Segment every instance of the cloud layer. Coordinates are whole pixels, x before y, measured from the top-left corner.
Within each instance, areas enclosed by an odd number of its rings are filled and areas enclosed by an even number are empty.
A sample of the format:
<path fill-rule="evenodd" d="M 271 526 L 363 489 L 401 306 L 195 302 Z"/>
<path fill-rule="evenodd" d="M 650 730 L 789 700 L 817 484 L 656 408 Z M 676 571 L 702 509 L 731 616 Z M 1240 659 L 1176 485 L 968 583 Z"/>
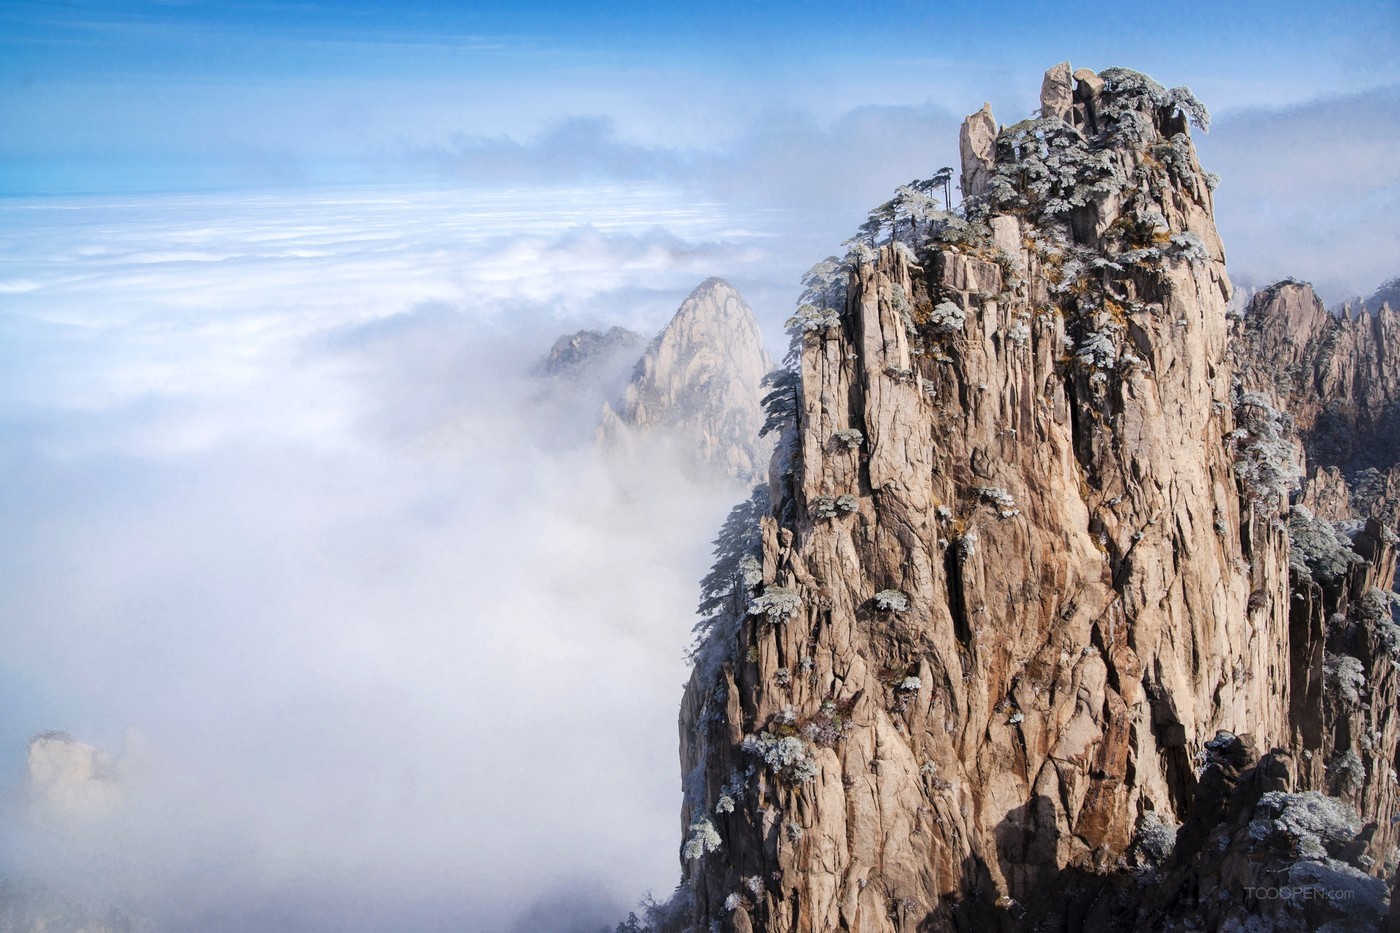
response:
<path fill-rule="evenodd" d="M 627 138 L 612 119 L 601 116 L 577 117 L 554 123 L 526 140 L 456 134 L 447 144 L 408 150 L 405 156 L 457 180 L 473 184 L 532 184 L 657 181 L 698 191 L 731 203 L 858 215 L 888 197 L 894 187 L 916 177 L 927 177 L 944 165 L 956 162 L 959 119 L 944 109 L 926 103 L 920 106 L 863 106 L 848 111 L 829 123 L 821 123 L 808 111 L 791 108 L 770 110 L 752 121 L 737 135 L 715 140 L 710 147 L 685 147 L 645 144 Z"/>
<path fill-rule="evenodd" d="M 511 195 L 412 194 L 6 203 L 4 229 L 0 511 L 7 622 L 0 630 L 0 741 L 8 784 L 0 873 L 97 884 L 97 895 L 128 898 L 165 928 L 210 930 L 551 929 L 619 917 L 648 887 L 664 894 L 676 880 L 679 793 L 674 726 L 698 578 L 708 563 L 708 542 L 739 490 L 687 487 L 664 461 L 609 467 L 593 451 L 586 405 L 541 386 L 528 371 L 560 331 L 613 322 L 654 333 L 701 277 L 724 270 L 738 280 L 790 262 L 760 221 L 658 190 L 559 190 Z M 16 794 L 25 739 L 54 727 L 126 756 L 127 802 L 114 822 L 60 837 L 26 823 Z"/>
<path fill-rule="evenodd" d="M 405 157 L 439 175 L 476 184 L 531 184 L 593 181 L 662 183 L 690 190 L 707 199 L 748 209 L 781 210 L 796 222 L 789 229 L 810 234 L 811 256 L 848 236 L 870 208 L 887 198 L 895 186 L 958 163 L 956 143 L 960 117 L 927 103 L 921 106 L 870 106 L 855 108 L 824 124 L 802 109 L 772 110 L 753 120 L 743 131 L 706 148 L 662 146 L 631 141 L 610 118 L 590 117 L 561 121 L 526 139 L 457 136 L 444 145 L 409 150 Z M 1400 179 L 1393 154 L 1400 145 L 1400 87 L 1390 86 L 1279 109 L 1228 110 L 1218 116 L 1209 135 L 1197 135 L 1203 163 L 1222 178 L 1215 205 L 1232 272 L 1245 283 L 1264 284 L 1289 276 L 1311 280 L 1329 301 L 1366 293 L 1396 274 L 1400 247 Z"/>
<path fill-rule="evenodd" d="M 1348 96 L 1323 99 L 1303 106 L 1276 110 L 1252 110 L 1228 114 L 1216 121 L 1209 136 L 1198 140 L 1202 162 L 1222 178 L 1216 199 L 1217 218 L 1232 272 L 1261 285 L 1289 276 L 1312 281 L 1330 304 L 1357 294 L 1369 295 L 1380 283 L 1400 273 L 1400 166 L 1394 155 L 1400 146 L 1400 87 L 1393 86 Z"/>

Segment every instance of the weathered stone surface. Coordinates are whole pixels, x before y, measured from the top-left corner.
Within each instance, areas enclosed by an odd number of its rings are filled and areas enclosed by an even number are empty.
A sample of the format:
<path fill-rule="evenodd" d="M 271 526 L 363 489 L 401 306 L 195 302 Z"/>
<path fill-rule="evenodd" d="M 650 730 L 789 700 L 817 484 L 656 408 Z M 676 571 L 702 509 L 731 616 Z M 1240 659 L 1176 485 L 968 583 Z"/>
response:
<path fill-rule="evenodd" d="M 995 142 L 997 134 L 997 126 L 989 103 L 984 103 L 982 109 L 966 118 L 961 127 L 959 140 L 961 163 L 961 187 L 964 198 L 974 197 L 983 193 L 991 176 L 991 168 L 995 160 Z"/>
<path fill-rule="evenodd" d="M 949 251 L 937 253 L 934 262 L 934 268 L 940 285 L 950 291 L 968 294 L 983 298 L 994 298 L 1003 291 L 1003 278 L 1001 266 L 993 262 Z"/>
<path fill-rule="evenodd" d="M 1069 120 L 1074 100 L 1074 84 L 1071 74 L 1070 63 L 1066 61 L 1053 66 L 1045 72 L 1040 94 L 1042 116 Z"/>
<path fill-rule="evenodd" d="M 1148 894 L 1157 930 L 1267 930 L 1276 933 L 1304 933 L 1320 929 L 1362 932 L 1377 929 L 1385 919 L 1387 894 L 1385 882 L 1368 873 L 1364 850 L 1373 826 L 1365 825 L 1345 802 L 1315 792 L 1293 793 L 1292 759 L 1278 750 L 1258 759 L 1245 738 L 1223 734 L 1210 744 L 1201 783 L 1201 796 L 1192 825 L 1178 836 L 1161 889 Z"/>
<path fill-rule="evenodd" d="M 605 403 L 598 431 L 600 442 L 612 448 L 627 448 L 638 433 L 651 434 L 677 446 L 692 477 L 707 479 L 734 479 L 749 483 L 762 472 L 772 446 L 758 437 L 763 423 L 761 382 L 772 366 L 751 310 L 734 288 L 716 277 L 701 283 L 683 303 L 669 324 L 648 346 L 618 404 Z"/>
<path fill-rule="evenodd" d="M 1305 485 L 1303 494 L 1300 504 L 1313 513 L 1316 517 L 1335 522 L 1349 519 L 1352 515 L 1352 504 L 1347 483 L 1340 471 L 1334 467 L 1319 467 Z"/>
<path fill-rule="evenodd" d="M 1390 348 L 1400 347 L 1400 313 L 1385 306 L 1345 319 L 1329 314 L 1308 284 L 1288 281 L 1261 290 L 1254 296 L 1237 328 L 1239 339 L 1259 365 L 1242 370 L 1247 386 L 1273 391 L 1293 418 L 1313 464 L 1337 467 L 1347 474 L 1370 467 L 1385 471 L 1400 460 L 1400 354 Z"/>
<path fill-rule="evenodd" d="M 1090 69 L 1076 69 L 1073 74 L 1076 98 L 1082 101 L 1092 100 L 1100 95 L 1104 89 L 1105 81 Z"/>
<path fill-rule="evenodd" d="M 994 916 L 1000 903 L 1034 904 L 1057 895 L 1056 879 L 1069 865 L 1112 866 L 1130 848 L 1143 812 L 1187 818 L 1195 786 L 1192 758 L 1218 730 L 1251 731 L 1270 744 L 1287 739 L 1286 598 L 1251 601 L 1250 572 L 1286 546 L 1266 524 L 1245 537 L 1225 435 L 1230 431 L 1224 273 L 1208 203 L 1164 180 L 1105 202 L 1081 249 L 1120 250 L 1107 234 L 1119 217 L 1155 213 L 1174 232 L 1204 244 L 1199 260 L 1168 262 L 1153 276 L 1130 278 L 1136 304 L 1124 326 L 1055 294 L 1056 250 L 1024 253 L 1029 279 L 1008 291 L 999 261 L 975 247 L 934 242 L 922 268 L 891 246 L 853 265 L 840 329 L 804 337 L 792 473 L 775 468 L 772 491 L 777 535 L 765 535 L 763 585 L 799 593 L 801 610 L 780 625 L 745 616 L 723 687 L 693 679 L 686 707 L 687 767 L 704 771 L 706 792 L 692 798 L 687 818 L 712 805 L 726 779 L 754 764 L 728 730 L 751 734 L 810 728 L 828 706 L 850 705 L 840 739 L 808 743 L 815 776 L 794 785 L 759 767 L 734 813 L 716 817 L 729 852 L 688 866 L 703 919 L 724 917 L 720 906 L 742 875 L 779 878 L 758 910 L 766 930 L 890 930 L 951 925 L 960 910 Z M 1084 344 L 1111 330 L 1136 362 L 1106 372 L 1091 358 L 1063 357 L 1067 337 Z M 737 694 L 739 722 L 700 738 L 693 726 L 710 715 L 700 697 Z M 1035 230 L 1031 221 L 1005 215 L 988 219 L 988 236 L 1018 248 Z M 918 330 L 918 308 L 960 308 L 962 324 Z M 859 505 L 845 518 L 813 518 L 811 503 L 846 494 Z M 831 439 L 842 429 L 861 432 L 860 450 L 833 449 Z M 871 597 L 886 590 L 902 593 L 907 608 L 883 611 Z M 965 124 L 965 138 L 992 125 L 986 109 Z M 913 296 L 912 331 L 896 295 Z M 794 822 L 803 830 L 797 838 L 769 828 Z"/>
<path fill-rule="evenodd" d="M 1318 520 L 1346 531 L 1329 537 L 1329 526 L 1299 520 L 1300 509 L 1288 520 L 1295 554 L 1306 555 L 1291 571 L 1290 628 L 1293 700 L 1291 749 L 1299 761 L 1298 788 L 1334 794 L 1378 824 L 1366 852 L 1377 872 L 1396 861 L 1400 812 L 1395 771 L 1400 734 L 1400 631 L 1392 617 L 1391 596 L 1396 574 L 1396 530 L 1400 517 L 1400 443 L 1394 435 L 1400 413 L 1400 362 L 1395 351 L 1400 322 L 1389 309 L 1348 319 L 1329 314 L 1307 285 L 1289 281 L 1257 292 L 1234 330 L 1234 358 L 1240 390 L 1266 396 L 1276 408 L 1288 411 L 1311 471 L 1298 503 Z"/>
<path fill-rule="evenodd" d="M 1105 80 L 1090 69 L 1077 69 L 1073 75 L 1075 84 L 1073 96 L 1074 103 L 1071 115 L 1066 118 L 1076 126 L 1091 132 L 1099 132 L 1098 108 L 1101 96 L 1106 86 Z"/>
<path fill-rule="evenodd" d="M 1022 257 L 1023 249 L 1020 225 L 1014 216 L 999 215 L 989 219 L 994 245 L 1012 259 L 1018 271 L 1024 272 L 1026 264 Z"/>

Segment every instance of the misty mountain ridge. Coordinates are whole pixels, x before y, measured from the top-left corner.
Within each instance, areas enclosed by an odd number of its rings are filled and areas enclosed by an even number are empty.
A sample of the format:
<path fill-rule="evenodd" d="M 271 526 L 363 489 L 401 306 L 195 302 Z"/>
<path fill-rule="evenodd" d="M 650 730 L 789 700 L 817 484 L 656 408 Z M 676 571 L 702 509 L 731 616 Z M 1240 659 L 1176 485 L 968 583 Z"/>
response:
<path fill-rule="evenodd" d="M 678 458 L 686 477 L 699 482 L 751 484 L 765 467 L 772 445 L 758 436 L 763 422 L 762 382 L 772 368 L 755 315 L 737 291 L 722 278 L 710 277 L 695 287 L 663 329 L 636 355 L 641 337 L 616 325 L 605 332 L 587 330 L 560 337 L 535 369 L 540 377 L 598 404 L 596 442 L 616 460 L 636 461 L 650 456 L 658 446 Z"/>
<path fill-rule="evenodd" d="M 620 360 L 631 361 L 644 342 L 642 335 L 618 326 L 612 326 L 606 331 L 585 329 L 559 337 L 548 353 L 536 366 L 536 374 L 555 379 L 577 379 L 593 374 L 600 369 L 612 369 L 615 362 Z"/>
<path fill-rule="evenodd" d="M 631 447 L 638 434 L 658 436 L 681 449 L 688 476 L 751 483 L 759 474 L 770 448 L 759 436 L 763 418 L 761 402 L 763 380 L 772 367 L 752 310 L 733 287 L 720 278 L 708 278 L 694 289 L 668 324 L 648 345 L 616 406 L 605 402 L 599 425 L 598 440 L 607 448 L 620 451 Z"/>
<path fill-rule="evenodd" d="M 1389 279 L 1383 283 L 1368 297 L 1354 296 L 1337 303 L 1331 307 L 1332 313 L 1342 316 L 1353 316 L 1366 313 L 1375 313 L 1384 308 L 1400 308 L 1400 275 Z"/>

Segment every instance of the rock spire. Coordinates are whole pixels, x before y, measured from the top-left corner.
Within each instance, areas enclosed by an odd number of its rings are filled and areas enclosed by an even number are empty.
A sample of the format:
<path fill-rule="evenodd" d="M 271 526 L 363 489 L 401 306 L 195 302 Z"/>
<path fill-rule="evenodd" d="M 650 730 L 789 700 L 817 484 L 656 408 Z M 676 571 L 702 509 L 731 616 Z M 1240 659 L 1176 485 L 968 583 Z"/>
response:
<path fill-rule="evenodd" d="M 1309 335 L 1336 329 L 1299 295 L 1260 309 L 1252 342 L 1230 328 L 1223 250 L 1213 222 L 1213 178 L 1199 166 L 1187 127 L 1210 119 L 1193 95 L 1125 69 L 1072 72 L 1066 62 L 1045 75 L 1041 116 L 999 130 L 986 106 L 962 127 L 964 209 L 955 217 L 909 197 L 866 226 L 846 257 L 815 266 L 792 330 L 790 364 L 769 398 L 769 423 L 782 431 L 766 485 L 730 516 L 707 587 L 708 623 L 681 709 L 684 885 L 654 920 L 659 929 L 826 931 L 1213 928 L 1254 920 L 1281 929 L 1380 922 L 1393 800 L 1395 653 L 1388 595 L 1395 568 L 1393 515 L 1372 516 L 1352 538 L 1291 502 L 1309 455 L 1281 407 L 1323 385 L 1364 391 L 1355 371 L 1390 379 L 1382 323 L 1319 342 Z M 1303 884 L 1352 885 L 1356 903 L 1269 904 L 1248 891 L 1289 871 Z M 1355 491 L 1328 473 L 1313 496 L 1345 512 Z M 1268 386 L 1246 360 L 1261 355 L 1288 378 Z M 1352 348 L 1328 359 L 1321 345 Z"/>

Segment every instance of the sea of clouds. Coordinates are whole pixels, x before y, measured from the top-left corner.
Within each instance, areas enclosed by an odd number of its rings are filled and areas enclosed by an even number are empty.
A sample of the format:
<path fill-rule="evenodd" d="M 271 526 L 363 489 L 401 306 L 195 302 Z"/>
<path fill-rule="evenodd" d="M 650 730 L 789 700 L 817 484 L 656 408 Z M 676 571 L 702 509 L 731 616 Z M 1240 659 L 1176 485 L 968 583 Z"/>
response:
<path fill-rule="evenodd" d="M 0 633 L 0 873 L 99 906 L 117 902 L 162 930 L 593 930 L 621 918 L 647 889 L 665 897 L 678 879 L 679 781 L 675 723 L 697 590 L 719 522 L 745 490 L 688 485 L 665 459 L 608 464 L 592 446 L 601 387 L 543 382 L 531 369 L 559 333 L 621 323 L 650 337 L 703 277 L 723 274 L 746 293 L 771 336 L 777 334 L 814 245 L 777 235 L 793 218 L 731 210 L 659 188 L 617 186 L 506 191 L 414 190 L 0 201 L 0 585 L 7 595 Z M 22 780 L 28 736 L 56 728 L 122 757 L 123 804 L 112 818 L 60 828 L 29 819 Z"/>
<path fill-rule="evenodd" d="M 726 276 L 751 302 L 776 356 L 801 273 L 838 243 L 895 184 L 953 162 L 956 119 L 941 109 L 865 107 L 824 126 L 799 113 L 770 114 L 724 148 L 690 149 L 631 141 L 605 118 L 571 118 L 531 139 L 457 137 L 404 155 L 438 181 L 405 188 L 0 200 L 0 588 L 0 877 L 33 879 L 100 904 L 122 902 L 164 930 L 593 930 L 620 917 L 645 889 L 663 896 L 677 880 L 679 784 L 675 720 L 698 580 L 723 513 L 744 491 L 689 486 L 666 460 L 605 464 L 591 444 L 602 386 L 550 386 L 531 370 L 559 333 L 618 324 L 651 336 L 705 276 Z M 1222 175 L 1216 206 L 1234 277 L 1258 286 L 1288 274 L 1315 280 L 1328 303 L 1369 291 L 1396 272 L 1393 88 L 1306 106 L 1223 113 L 1200 143 L 1204 166 Z M 125 803 L 110 821 L 61 833 L 25 819 L 22 758 L 30 734 L 60 728 L 123 757 Z"/>

